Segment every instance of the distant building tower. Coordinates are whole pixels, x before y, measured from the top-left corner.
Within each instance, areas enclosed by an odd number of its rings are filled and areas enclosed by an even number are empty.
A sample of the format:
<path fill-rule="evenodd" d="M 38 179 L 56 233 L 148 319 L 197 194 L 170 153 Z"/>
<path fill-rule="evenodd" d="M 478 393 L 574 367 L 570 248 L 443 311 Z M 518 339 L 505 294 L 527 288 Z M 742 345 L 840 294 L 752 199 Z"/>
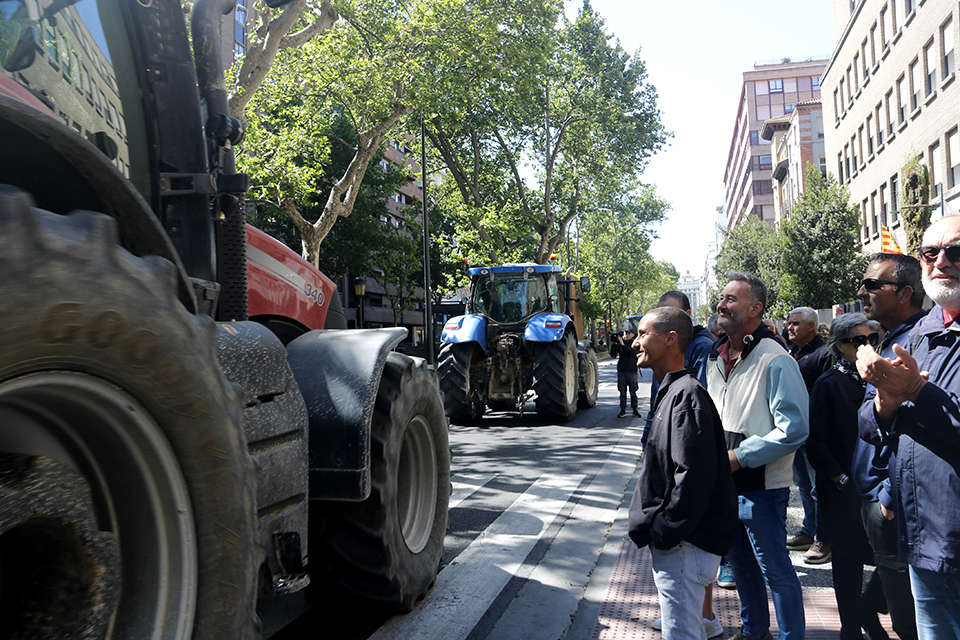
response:
<path fill-rule="evenodd" d="M 792 63 L 788 59 L 780 63 L 754 65 L 754 69 L 743 73 L 743 83 L 724 176 L 726 226 L 732 228 L 747 216 L 755 215 L 773 226 L 777 218 L 774 202 L 772 173 L 774 166 L 770 145 L 759 136 L 765 121 L 792 113 L 798 103 L 820 98 L 820 77 L 829 60 L 815 59 Z"/>
<path fill-rule="evenodd" d="M 698 308 L 701 304 L 700 282 L 700 278 L 692 276 L 688 270 L 685 275 L 681 276 L 678 285 L 678 290 L 685 294 L 688 298 L 691 306 L 692 316 L 695 322 L 706 320 L 703 318 L 698 318 L 697 315 Z"/>

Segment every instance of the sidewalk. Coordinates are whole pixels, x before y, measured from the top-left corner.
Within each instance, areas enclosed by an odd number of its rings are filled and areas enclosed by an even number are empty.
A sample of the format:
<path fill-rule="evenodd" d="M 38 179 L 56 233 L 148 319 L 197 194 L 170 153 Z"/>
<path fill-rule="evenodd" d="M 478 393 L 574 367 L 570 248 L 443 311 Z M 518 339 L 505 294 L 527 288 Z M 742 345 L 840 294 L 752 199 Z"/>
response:
<path fill-rule="evenodd" d="M 636 478 L 636 472 L 628 487 L 591 580 L 564 640 L 595 640 L 660 639 L 661 633 L 651 628 L 652 621 L 660 617 L 658 597 L 652 574 L 649 550 L 638 549 L 626 535 L 627 513 Z M 807 565 L 802 562 L 802 552 L 791 552 L 791 559 L 797 569 L 803 591 L 806 622 L 806 638 L 810 640 L 833 639 L 839 637 L 840 624 L 832 585 L 831 564 Z M 736 590 L 722 589 L 714 585 L 714 608 L 725 631 L 721 638 L 728 638 L 738 631 L 740 605 Z M 788 513 L 787 533 L 792 534 L 799 530 L 803 514 L 797 490 L 793 488 Z M 889 616 L 881 615 L 880 619 L 891 638 L 896 638 L 891 626 Z M 778 632 L 774 609 L 770 599 L 772 634 L 777 638 Z M 650 387 L 641 383 L 641 393 L 646 394 Z M 646 405 L 645 394 L 641 403 Z"/>

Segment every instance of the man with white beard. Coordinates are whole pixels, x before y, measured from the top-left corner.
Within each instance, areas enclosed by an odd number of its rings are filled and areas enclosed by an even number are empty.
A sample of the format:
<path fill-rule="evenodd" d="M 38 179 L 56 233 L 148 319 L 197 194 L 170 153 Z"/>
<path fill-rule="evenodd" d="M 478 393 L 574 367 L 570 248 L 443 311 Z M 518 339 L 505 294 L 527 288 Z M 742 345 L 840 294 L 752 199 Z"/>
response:
<path fill-rule="evenodd" d="M 942 218 L 928 228 L 919 251 L 924 289 L 936 305 L 915 327 L 907 347 L 893 346 L 895 359 L 882 358 L 869 346 L 859 347 L 857 367 L 862 377 L 877 389 L 869 388 L 860 411 L 860 434 L 865 441 L 892 445 L 897 451 L 896 468 L 890 470 L 897 498 L 896 511 L 885 513 L 886 517 L 897 519 L 899 556 L 910 565 L 910 582 L 915 597 L 918 634 L 921 640 L 952 637 L 960 638 L 960 452 L 960 266 L 960 215 Z"/>

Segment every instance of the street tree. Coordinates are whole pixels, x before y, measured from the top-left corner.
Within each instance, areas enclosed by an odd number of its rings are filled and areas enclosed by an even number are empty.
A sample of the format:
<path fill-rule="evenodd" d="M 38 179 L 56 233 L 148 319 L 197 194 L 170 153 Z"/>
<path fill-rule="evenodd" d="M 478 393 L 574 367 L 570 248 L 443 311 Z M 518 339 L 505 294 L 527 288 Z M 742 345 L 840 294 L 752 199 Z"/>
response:
<path fill-rule="evenodd" d="M 272 70 L 246 104 L 248 135 L 238 163 L 253 179 L 255 196 L 291 218 L 303 240 L 304 257 L 317 265 L 320 245 L 338 219 L 350 216 L 368 165 L 389 136 L 399 137 L 398 122 L 418 109 L 431 114 L 476 77 L 498 73 L 495 42 L 513 37 L 503 26 L 522 13 L 500 0 L 412 0 L 400 3 L 389 0 L 331 0 L 339 19 L 328 29 L 298 47 L 278 50 Z M 332 177 L 334 184 L 316 217 L 303 215 L 313 204 L 324 158 L 334 143 L 348 145 L 353 157 L 342 173 Z M 356 134 L 355 144 L 331 138 L 323 129 L 336 112 L 350 119 Z"/>
<path fill-rule="evenodd" d="M 782 243 L 779 231 L 758 217 L 751 214 L 733 228 L 723 229 L 723 243 L 716 260 L 715 271 L 721 289 L 727 282 L 727 274 L 731 271 L 739 271 L 753 274 L 761 278 L 767 286 L 767 308 L 764 313 L 768 316 L 781 313 L 778 300 L 783 271 L 782 262 Z"/>
<path fill-rule="evenodd" d="M 782 261 L 783 275 L 779 295 L 782 308 L 786 311 L 799 306 L 808 306 L 817 309 L 831 308 L 835 304 L 854 300 L 867 261 L 860 248 L 860 213 L 858 208 L 850 204 L 848 188 L 838 184 L 833 176 L 826 177 L 811 162 L 806 169 L 806 189 L 798 198 L 791 211 L 789 219 L 782 223 L 783 245 Z"/>
<path fill-rule="evenodd" d="M 496 263 L 520 258 L 544 264 L 565 240 L 569 226 L 576 218 L 592 216 L 593 204 L 612 199 L 629 188 L 641 174 L 649 157 L 664 145 L 667 135 L 661 124 L 654 87 L 647 82 L 645 66 L 638 56 L 629 56 L 607 32 L 603 21 L 587 0 L 575 19 L 537 33 L 523 53 L 525 77 L 488 94 L 487 99 L 448 113 L 441 110 L 430 122 L 428 132 L 450 175 L 442 193 L 460 222 L 460 234 L 473 246 L 474 260 Z"/>

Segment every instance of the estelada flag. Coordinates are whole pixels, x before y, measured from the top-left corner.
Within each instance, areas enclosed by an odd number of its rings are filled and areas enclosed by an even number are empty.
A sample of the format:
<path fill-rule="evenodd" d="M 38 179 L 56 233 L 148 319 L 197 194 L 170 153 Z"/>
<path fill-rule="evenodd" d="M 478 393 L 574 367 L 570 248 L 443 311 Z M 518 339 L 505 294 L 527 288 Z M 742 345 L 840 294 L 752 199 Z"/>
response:
<path fill-rule="evenodd" d="M 900 254 L 904 254 L 887 228 L 888 227 L 881 225 L 881 253 Z"/>

